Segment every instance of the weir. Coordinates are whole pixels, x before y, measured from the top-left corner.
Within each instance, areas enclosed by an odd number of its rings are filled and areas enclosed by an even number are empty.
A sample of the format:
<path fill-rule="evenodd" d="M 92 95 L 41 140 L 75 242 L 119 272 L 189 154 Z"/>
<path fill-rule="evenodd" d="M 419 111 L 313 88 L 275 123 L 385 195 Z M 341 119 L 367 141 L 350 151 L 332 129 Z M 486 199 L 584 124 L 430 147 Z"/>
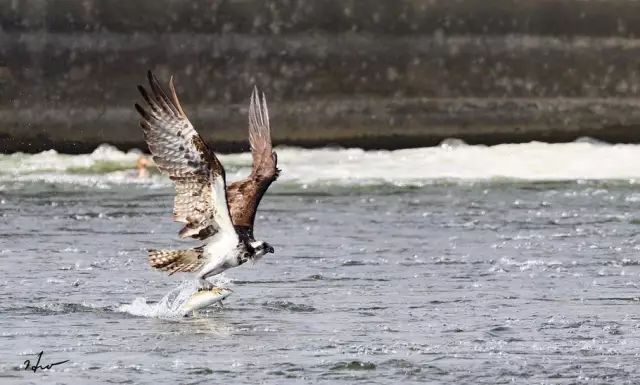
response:
<path fill-rule="evenodd" d="M 0 152 L 56 150 L 71 153 L 89 152 L 101 143 L 112 143 L 122 149 L 145 147 L 132 106 L 139 99 L 134 86 L 145 81 L 146 69 L 153 69 L 163 81 L 175 74 L 178 92 L 194 124 L 219 152 L 246 150 L 246 109 L 253 84 L 264 89 L 270 102 L 275 144 L 302 146 L 339 146 L 388 149 L 434 145 L 451 136 L 470 142 L 488 144 L 537 140 L 552 142 L 570 141 L 584 135 L 611 142 L 640 142 L 637 59 L 640 55 L 640 3 L 632 1 L 592 1 L 566 0 L 550 2 L 503 0 L 370 1 L 264 2 L 256 0 L 242 1 L 177 2 L 166 0 L 65 2 L 26 0 L 18 2 L 0 0 Z"/>

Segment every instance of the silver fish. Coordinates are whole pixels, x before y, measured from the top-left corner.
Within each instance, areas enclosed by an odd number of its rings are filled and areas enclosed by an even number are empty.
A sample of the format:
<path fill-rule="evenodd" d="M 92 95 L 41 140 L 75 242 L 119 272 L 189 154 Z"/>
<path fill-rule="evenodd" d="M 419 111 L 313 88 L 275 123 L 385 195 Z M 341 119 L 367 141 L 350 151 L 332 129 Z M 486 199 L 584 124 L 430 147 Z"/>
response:
<path fill-rule="evenodd" d="M 218 287 L 213 287 L 215 288 L 201 290 L 197 291 L 190 297 L 186 303 L 181 306 L 181 312 L 185 317 L 192 313 L 195 315 L 196 310 L 203 308 L 217 302 L 220 302 L 227 297 L 233 292 L 231 289 Z"/>

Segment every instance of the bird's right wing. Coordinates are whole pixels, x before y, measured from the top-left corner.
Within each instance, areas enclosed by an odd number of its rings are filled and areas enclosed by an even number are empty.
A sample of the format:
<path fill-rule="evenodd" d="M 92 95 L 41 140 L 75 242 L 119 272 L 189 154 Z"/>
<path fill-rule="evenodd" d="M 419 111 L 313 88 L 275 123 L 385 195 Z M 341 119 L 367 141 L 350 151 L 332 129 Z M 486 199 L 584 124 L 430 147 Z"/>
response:
<path fill-rule="evenodd" d="M 140 123 L 153 158 L 159 169 L 174 181 L 176 192 L 173 213 L 174 220 L 186 224 L 179 233 L 182 238 L 189 237 L 205 239 L 220 231 L 235 233 L 231 220 L 226 198 L 226 185 L 224 168 L 215 155 L 196 131 L 182 109 L 176 94 L 172 78 L 169 83 L 171 98 L 166 94 L 150 70 L 147 77 L 151 88 L 151 94 L 142 86 L 137 87 L 150 108 L 146 109 L 136 103 L 135 107 L 142 117 Z"/>
<path fill-rule="evenodd" d="M 268 110 L 264 93 L 261 97 L 255 87 L 251 97 L 249 112 L 249 138 L 253 161 L 251 174 L 246 178 L 228 186 L 227 193 L 232 220 L 234 225 L 245 229 L 252 237 L 253 226 L 257 209 L 262 197 L 273 181 L 277 179 L 280 171 L 277 167 L 277 153 L 273 151 L 272 144 Z"/>

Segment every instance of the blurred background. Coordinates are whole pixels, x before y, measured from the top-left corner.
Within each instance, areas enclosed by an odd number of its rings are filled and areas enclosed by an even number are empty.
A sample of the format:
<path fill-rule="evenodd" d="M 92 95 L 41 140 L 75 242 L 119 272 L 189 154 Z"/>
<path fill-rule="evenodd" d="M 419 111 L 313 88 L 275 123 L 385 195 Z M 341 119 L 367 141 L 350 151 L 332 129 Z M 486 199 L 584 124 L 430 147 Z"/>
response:
<path fill-rule="evenodd" d="M 469 143 L 489 144 L 530 141 L 563 142 L 586 136 L 610 142 L 635 142 L 640 140 L 638 103 L 640 51 L 640 1 L 580 0 L 339 0 L 307 1 L 216 0 L 202 1 L 154 0 L 125 1 L 121 0 L 0 0 L 0 152 L 55 150 L 68 153 L 90 152 L 101 143 L 111 143 L 123 150 L 145 147 L 132 104 L 140 99 L 135 85 L 144 83 L 147 69 L 153 69 L 164 82 L 173 74 L 185 109 L 198 129 L 222 152 L 246 150 L 246 106 L 254 83 L 263 89 L 269 100 L 276 143 L 306 147 L 335 146 L 388 149 L 436 145 L 451 136 Z"/>

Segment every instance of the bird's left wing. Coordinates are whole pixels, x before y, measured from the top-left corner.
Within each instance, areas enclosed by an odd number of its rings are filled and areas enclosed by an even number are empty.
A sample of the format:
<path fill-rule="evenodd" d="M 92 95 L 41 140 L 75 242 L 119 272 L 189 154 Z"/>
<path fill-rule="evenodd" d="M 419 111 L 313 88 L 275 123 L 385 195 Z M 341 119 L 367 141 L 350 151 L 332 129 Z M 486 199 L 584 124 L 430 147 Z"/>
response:
<path fill-rule="evenodd" d="M 176 193 L 173 212 L 174 220 L 186 224 L 179 234 L 182 238 L 189 237 L 205 239 L 220 231 L 235 233 L 231 220 L 225 193 L 226 184 L 224 168 L 217 158 L 194 128 L 181 107 L 171 78 L 169 85 L 171 93 L 170 98 L 164 91 L 153 74 L 149 70 L 148 77 L 151 90 L 150 94 L 143 86 L 138 86 L 139 91 L 149 106 L 148 110 L 136 103 L 135 107 L 142 117 L 140 124 L 144 132 L 149 149 L 158 168 L 175 182 Z"/>

